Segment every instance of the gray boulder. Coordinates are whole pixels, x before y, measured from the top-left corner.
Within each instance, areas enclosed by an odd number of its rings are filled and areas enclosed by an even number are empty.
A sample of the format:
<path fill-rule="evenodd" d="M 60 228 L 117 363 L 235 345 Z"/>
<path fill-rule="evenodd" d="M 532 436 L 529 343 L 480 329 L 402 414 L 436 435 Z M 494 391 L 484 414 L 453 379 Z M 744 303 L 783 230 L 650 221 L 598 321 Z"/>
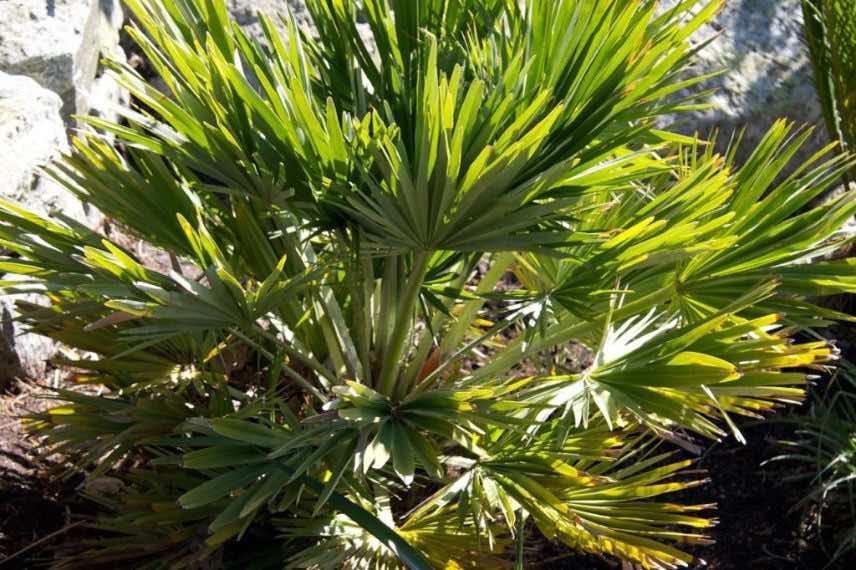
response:
<path fill-rule="evenodd" d="M 128 91 L 113 79 L 111 75 L 104 73 L 97 75 L 89 89 L 87 94 L 88 114 L 115 123 L 120 121 L 119 109 L 130 105 L 130 95 Z M 122 47 L 116 46 L 113 53 L 109 56 L 111 60 L 120 63 L 126 63 L 127 59 Z M 112 136 L 101 133 L 111 140 Z"/>
<path fill-rule="evenodd" d="M 27 77 L 10 75 L 0 72 L 0 170 L 3 174 L 3 182 L 0 186 L 0 197 L 17 203 L 33 211 L 46 214 L 53 210 L 58 210 L 79 220 L 84 220 L 84 211 L 78 200 L 53 182 L 40 175 L 38 170 L 67 148 L 66 133 L 60 113 L 62 103 L 58 95 L 39 86 L 34 80 Z M 38 378 L 44 374 L 47 360 L 57 348 L 50 340 L 30 334 L 22 334 L 15 320 L 16 314 L 13 298 L 0 296 L 0 388 L 12 378 L 24 376 Z M 36 296 L 28 295 L 25 300 L 39 302 Z"/>
<path fill-rule="evenodd" d="M 714 106 L 711 110 L 692 112 L 676 117 L 681 132 L 706 134 L 716 127 L 722 133 L 720 140 L 725 141 L 735 129 L 746 127 L 742 156 L 751 150 L 777 118 L 787 118 L 798 123 L 818 126 L 804 155 L 828 142 L 821 114 L 820 105 L 814 90 L 812 69 L 807 50 L 803 42 L 803 22 L 800 0 L 726 0 L 725 7 L 712 21 L 701 28 L 690 40 L 696 44 L 719 34 L 711 43 L 701 50 L 692 69 L 693 76 L 724 69 L 723 74 L 706 82 L 702 87 L 716 89 L 711 101 Z M 664 0 L 661 9 L 672 8 L 679 0 Z"/>
<path fill-rule="evenodd" d="M 305 27 L 313 33 L 314 29 L 310 14 L 303 0 L 226 0 L 227 6 L 232 17 L 251 38 L 264 43 L 264 35 L 258 13 L 269 15 L 277 28 L 281 33 L 285 28 L 279 16 L 285 16 L 288 9 L 293 14 L 298 26 Z M 367 43 L 370 53 L 374 53 L 374 46 L 369 26 L 364 22 L 358 22 L 357 26 L 361 35 Z"/>
<path fill-rule="evenodd" d="M 67 148 L 66 132 L 60 113 L 62 102 L 57 94 L 38 85 L 34 80 L 27 77 L 10 75 L 0 72 L 0 170 L 3 174 L 3 183 L 0 187 L 0 196 L 41 214 L 46 214 L 53 210 L 59 210 L 78 219 L 82 219 L 83 211 L 77 199 L 48 179 L 39 174 L 38 169 L 49 162 Z"/>
<path fill-rule="evenodd" d="M 64 116 L 74 113 L 85 114 L 89 108 L 88 97 L 102 53 L 112 53 L 119 41 L 118 31 L 122 25 L 123 17 L 120 0 L 3 0 L 0 4 L 0 71 L 32 77 L 42 86 L 61 95 Z"/>
<path fill-rule="evenodd" d="M 232 17 L 250 37 L 260 41 L 264 39 L 264 35 L 258 13 L 269 15 L 280 30 L 284 28 L 281 23 L 279 15 L 286 16 L 286 12 L 289 8 L 299 24 L 309 24 L 310 16 L 302 0 L 226 0 L 227 7 Z"/>
<path fill-rule="evenodd" d="M 0 391 L 4 390 L 16 380 L 23 379 L 41 380 L 45 378 L 49 360 L 59 352 L 59 345 L 51 339 L 34 334 L 23 332 L 20 325 L 16 320 L 17 314 L 13 298 L 6 296 L 0 298 Z M 33 303 L 39 303 L 39 297 L 35 295 L 25 295 L 16 298 Z"/>

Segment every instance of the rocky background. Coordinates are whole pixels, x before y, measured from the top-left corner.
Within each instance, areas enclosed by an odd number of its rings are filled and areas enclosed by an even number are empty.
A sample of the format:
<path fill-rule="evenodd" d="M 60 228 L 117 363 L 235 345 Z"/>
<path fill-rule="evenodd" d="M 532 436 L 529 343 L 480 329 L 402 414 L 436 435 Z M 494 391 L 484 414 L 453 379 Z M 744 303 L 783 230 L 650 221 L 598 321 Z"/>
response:
<path fill-rule="evenodd" d="M 78 126 L 73 116 L 89 113 L 109 117 L 127 96 L 103 74 L 102 58 L 134 61 L 136 54 L 124 52 L 120 38 L 125 15 L 120 0 L 0 0 L 0 174 L 0 196 L 44 213 L 58 209 L 93 226 L 99 222 L 97 213 L 92 212 L 39 173 L 39 168 L 67 149 L 68 137 Z M 728 0 L 725 9 L 692 40 L 698 44 L 718 33 L 719 37 L 701 50 L 694 71 L 701 74 L 723 68 L 724 73 L 706 84 L 716 90 L 713 109 L 682 116 L 679 130 L 705 134 L 718 127 L 725 141 L 734 129 L 747 127 L 744 149 L 751 149 L 778 116 L 818 126 L 811 145 L 815 148 L 827 142 L 812 84 L 811 66 L 801 37 L 802 17 L 799 0 Z M 0 297 L 0 385 L 19 377 L 42 378 L 46 362 L 55 348 L 36 338 L 16 332 L 13 300 Z M 261 35 L 257 12 L 273 13 L 289 5 L 301 22 L 309 18 L 300 0 L 226 0 L 234 19 L 255 38 Z M 679 0 L 663 0 L 664 10 Z"/>

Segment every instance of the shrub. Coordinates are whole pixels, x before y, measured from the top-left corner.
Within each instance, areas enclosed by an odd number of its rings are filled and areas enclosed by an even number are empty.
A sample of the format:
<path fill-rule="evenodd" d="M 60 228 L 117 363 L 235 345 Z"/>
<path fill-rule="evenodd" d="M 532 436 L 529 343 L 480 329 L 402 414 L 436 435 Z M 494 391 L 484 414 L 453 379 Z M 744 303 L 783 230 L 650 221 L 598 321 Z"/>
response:
<path fill-rule="evenodd" d="M 805 36 L 814 69 L 816 87 L 820 99 L 825 121 L 829 132 L 844 151 L 851 151 L 856 143 L 856 0 L 801 0 L 805 24 Z M 847 176 L 848 184 L 852 183 L 855 172 L 851 171 Z"/>
<path fill-rule="evenodd" d="M 832 393 L 820 396 L 808 415 L 793 419 L 798 428 L 796 441 L 782 441 L 791 451 L 772 459 L 789 461 L 802 466 L 790 479 L 807 483 L 809 491 L 800 506 L 812 506 L 810 510 L 812 521 L 818 528 L 821 541 L 829 528 L 833 544 L 831 549 L 826 549 L 833 562 L 840 561 L 856 547 L 856 398 L 853 392 L 856 382 L 853 365 L 846 362 L 835 372 L 841 384 Z"/>
<path fill-rule="evenodd" d="M 802 397 L 810 368 L 824 368 L 835 354 L 825 343 L 792 341 L 794 331 L 850 317 L 812 304 L 810 298 L 855 290 L 854 261 L 805 262 L 842 244 L 838 231 L 856 209 L 853 194 L 819 207 L 809 207 L 853 162 L 826 149 L 781 181 L 777 176 L 809 134 L 778 122 L 741 169 L 703 142 L 656 129 L 657 117 L 698 107 L 679 93 L 705 78 L 680 79 L 693 54 L 686 38 L 715 13 L 720 3 L 684 2 L 662 13 L 653 1 L 516 0 L 309 0 L 317 36 L 285 17 L 283 36 L 264 18 L 265 46 L 252 42 L 228 19 L 222 0 L 127 0 L 137 23 L 130 32 L 170 90 L 163 95 L 127 66 L 113 63 L 113 74 L 136 100 L 119 125 L 89 118 L 104 135 L 81 134 L 72 153 L 50 169 L 55 179 L 170 261 L 160 265 L 62 215 L 43 219 L 4 202 L 0 208 L 0 238 L 16 256 L 2 260 L 7 294 L 40 291 L 50 306 L 20 305 L 26 325 L 71 347 L 56 363 L 69 368 L 71 381 L 100 387 L 99 391 L 57 390 L 58 406 L 30 421 L 72 470 L 123 480 L 120 494 L 94 493 L 105 514 L 95 523 L 104 536 L 77 544 L 61 567 L 92 566 L 126 560 L 138 567 L 184 567 L 203 561 L 231 567 L 366 568 L 499 568 L 524 563 L 526 539 L 536 533 L 582 551 L 616 556 L 649 568 L 674 568 L 694 561 L 681 547 L 705 542 L 712 507 L 664 498 L 704 480 L 666 446 L 737 434 L 735 415 L 757 416 Z"/>

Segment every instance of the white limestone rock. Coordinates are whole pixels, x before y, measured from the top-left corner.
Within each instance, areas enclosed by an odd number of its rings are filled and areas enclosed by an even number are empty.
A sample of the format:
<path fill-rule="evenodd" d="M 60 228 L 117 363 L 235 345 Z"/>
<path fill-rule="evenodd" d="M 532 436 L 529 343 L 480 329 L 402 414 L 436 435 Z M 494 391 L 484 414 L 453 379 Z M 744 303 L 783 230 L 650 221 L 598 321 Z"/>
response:
<path fill-rule="evenodd" d="M 285 27 L 281 25 L 279 15 L 286 15 L 286 11 L 290 8 L 299 25 L 310 25 L 310 17 L 307 9 L 301 0 L 226 0 L 227 7 L 232 17 L 250 37 L 259 41 L 264 41 L 264 35 L 258 14 L 263 13 L 269 16 L 281 31 Z"/>
<path fill-rule="evenodd" d="M 724 8 L 711 22 L 705 25 L 691 37 L 691 42 L 697 44 L 718 34 L 717 38 L 701 50 L 691 71 L 694 76 L 724 69 L 723 74 L 704 83 L 700 89 L 715 88 L 716 92 L 711 99 L 713 109 L 682 114 L 677 118 L 681 132 L 706 134 L 717 127 L 722 134 L 720 140 L 726 140 L 733 130 L 747 127 L 741 154 L 745 156 L 756 144 L 777 118 L 785 117 L 799 124 L 814 125 L 818 127 L 804 154 L 828 142 L 823 124 L 820 105 L 814 89 L 812 68 L 807 50 L 802 39 L 803 22 L 800 0 L 726 0 Z M 680 0 L 662 0 L 661 10 L 672 7 Z"/>
<path fill-rule="evenodd" d="M 115 123 L 120 121 L 119 109 L 126 107 L 130 104 L 130 93 L 113 79 L 111 75 L 101 73 L 95 78 L 87 93 L 88 114 Z M 110 57 L 115 62 L 126 63 L 126 57 L 122 48 L 116 46 L 114 52 Z"/>
<path fill-rule="evenodd" d="M 0 197 L 18 204 L 29 210 L 42 214 L 58 211 L 79 221 L 86 221 L 83 208 L 77 199 L 58 185 L 39 174 L 39 167 L 44 166 L 67 148 L 66 131 L 59 113 L 62 102 L 57 94 L 41 87 L 30 77 L 10 75 L 0 72 L 0 169 L 5 179 L 0 188 Z M 0 388 L 13 378 L 27 377 L 39 378 L 44 375 L 47 361 L 58 348 L 51 340 L 31 334 L 23 334 L 16 320 L 15 299 L 0 296 Z M 24 300 L 38 304 L 40 298 L 29 294 Z"/>
<path fill-rule="evenodd" d="M 118 44 L 123 15 L 120 0 L 1 0 L 0 5 L 0 71 L 32 77 L 42 86 L 60 95 L 63 101 L 63 115 L 86 113 L 89 107 L 87 96 L 94 80 L 102 53 L 111 53 Z"/>
<path fill-rule="evenodd" d="M 76 198 L 39 174 L 38 169 L 51 161 L 67 148 L 66 132 L 60 113 L 62 102 L 57 94 L 41 87 L 33 80 L 27 77 L 10 75 L 0 72 L 0 170 L 4 178 L 0 191 L 0 196 L 41 214 L 47 214 L 52 210 L 59 210 L 78 219 L 82 219 L 83 210 Z"/>
<path fill-rule="evenodd" d="M 16 322 L 17 312 L 15 305 L 15 299 L 24 300 L 33 303 L 40 303 L 40 298 L 35 295 L 27 295 L 14 298 L 7 296 L 0 296 L 0 390 L 6 389 L 13 381 L 27 379 L 36 380 L 43 379 L 47 373 L 49 360 L 59 353 L 59 345 L 49 338 L 33 334 L 22 332 L 20 324 Z"/>
<path fill-rule="evenodd" d="M 0 190 L 0 196 L 37 213 L 46 214 L 56 210 L 81 221 L 85 220 L 83 208 L 76 198 L 53 182 L 39 174 L 39 167 L 44 166 L 67 148 L 66 132 L 60 113 L 62 103 L 58 95 L 40 86 L 32 79 L 22 76 L 13 76 L 0 72 L 0 170 L 4 178 Z M 55 353 L 56 345 L 48 339 L 30 334 L 23 334 L 15 321 L 16 313 L 13 298 L 0 296 L 0 388 L 12 378 L 27 377 L 39 378 L 45 373 L 47 359 Z M 28 295 L 26 301 L 38 302 L 37 296 Z"/>
<path fill-rule="evenodd" d="M 303 0 L 226 0 L 227 6 L 232 17 L 251 38 L 264 43 L 264 35 L 258 14 L 262 13 L 270 16 L 276 27 L 282 32 L 285 28 L 279 16 L 285 16 L 288 9 L 294 16 L 299 27 L 305 27 L 313 33 L 314 29 L 310 14 Z M 374 46 L 369 25 L 364 22 L 358 22 L 357 26 L 360 33 L 368 45 L 370 53 L 374 53 Z"/>

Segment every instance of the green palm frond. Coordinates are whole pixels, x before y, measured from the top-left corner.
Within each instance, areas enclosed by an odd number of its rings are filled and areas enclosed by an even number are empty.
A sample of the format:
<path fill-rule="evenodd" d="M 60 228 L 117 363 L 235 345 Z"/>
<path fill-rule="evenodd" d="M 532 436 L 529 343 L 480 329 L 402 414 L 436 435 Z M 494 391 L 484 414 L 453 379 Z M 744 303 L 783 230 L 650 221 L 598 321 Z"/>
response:
<path fill-rule="evenodd" d="M 464 470 L 458 479 L 440 489 L 412 514 L 408 521 L 447 511 L 450 517 L 473 516 L 490 541 L 498 540 L 491 531 L 496 520 L 502 520 L 512 533 L 518 517 L 530 518 L 546 537 L 564 542 L 573 548 L 597 554 L 612 554 L 653 568 L 670 568 L 690 563 L 694 558 L 677 549 L 647 537 L 653 535 L 683 543 L 703 543 L 708 539 L 701 533 L 715 523 L 700 514 L 711 506 L 652 502 L 648 499 L 692 488 L 703 482 L 683 475 L 691 460 L 659 466 L 670 454 L 651 453 L 650 442 L 634 434 L 633 426 L 618 432 L 609 429 L 604 423 L 576 432 L 557 444 L 557 432 L 563 430 L 559 422 L 549 422 L 536 437 L 528 438 L 507 431 L 494 443 L 485 442 L 483 453 L 476 460 L 457 456 L 452 464 Z M 680 527 L 695 529 L 689 531 L 673 530 Z"/>
<path fill-rule="evenodd" d="M 802 0 L 805 36 L 815 73 L 815 85 L 821 104 L 826 125 L 830 134 L 839 144 L 842 151 L 852 151 L 856 142 L 856 81 L 855 76 L 856 68 L 856 4 L 851 0 Z M 852 182 L 853 174 L 852 170 L 847 177 Z"/>
<path fill-rule="evenodd" d="M 856 291 L 852 258 L 813 264 L 812 260 L 848 242 L 840 229 L 856 211 L 853 195 L 812 205 L 855 161 L 824 148 L 786 177 L 780 175 L 810 134 L 778 121 L 742 167 L 707 142 L 657 130 L 656 117 L 705 105 L 678 94 L 705 78 L 679 79 L 695 52 L 687 40 L 722 3 L 685 1 L 659 15 L 654 1 L 511 0 L 311 0 L 307 4 L 318 33 L 302 29 L 288 12 L 278 24 L 263 16 L 264 41 L 256 43 L 228 18 L 223 0 L 128 0 L 136 22 L 129 31 L 170 91 L 162 94 L 124 63 L 112 62 L 111 73 L 134 97 L 118 123 L 88 118 L 95 131 L 79 136 L 68 156 L 47 168 L 55 180 L 114 220 L 119 235 L 104 236 L 61 214 L 46 219 L 0 200 L 0 270 L 4 295 L 41 294 L 46 304 L 19 303 L 21 324 L 66 346 L 54 363 L 69 369 L 69 381 L 101 388 L 99 395 L 60 389 L 56 406 L 28 421 L 70 470 L 120 478 L 128 491 L 121 497 L 97 496 L 99 539 L 80 547 L 92 564 L 125 562 L 143 567 L 187 567 L 209 558 L 237 567 L 358 568 L 503 568 L 533 532 L 577 549 L 653 568 L 673 568 L 693 563 L 681 545 L 705 543 L 712 521 L 709 505 L 681 504 L 673 495 L 705 480 L 664 446 L 740 433 L 732 416 L 758 416 L 800 399 L 812 373 L 832 367 L 836 352 L 824 343 L 794 341 L 800 331 L 854 317 L 816 306 L 818 297 Z M 129 238 L 144 241 L 161 263 L 128 246 Z"/>

